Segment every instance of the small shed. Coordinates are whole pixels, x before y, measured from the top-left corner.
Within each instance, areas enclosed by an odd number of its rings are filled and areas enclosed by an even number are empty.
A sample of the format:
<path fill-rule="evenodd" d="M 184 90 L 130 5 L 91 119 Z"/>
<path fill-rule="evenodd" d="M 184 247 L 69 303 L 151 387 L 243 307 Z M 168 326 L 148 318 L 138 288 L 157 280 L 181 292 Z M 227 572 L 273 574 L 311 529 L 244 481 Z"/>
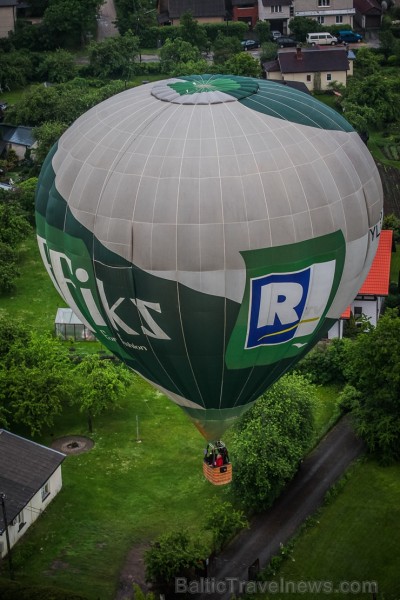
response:
<path fill-rule="evenodd" d="M 84 341 L 95 341 L 96 339 L 92 331 L 85 326 L 70 308 L 58 308 L 55 320 L 55 335 L 63 340 Z"/>

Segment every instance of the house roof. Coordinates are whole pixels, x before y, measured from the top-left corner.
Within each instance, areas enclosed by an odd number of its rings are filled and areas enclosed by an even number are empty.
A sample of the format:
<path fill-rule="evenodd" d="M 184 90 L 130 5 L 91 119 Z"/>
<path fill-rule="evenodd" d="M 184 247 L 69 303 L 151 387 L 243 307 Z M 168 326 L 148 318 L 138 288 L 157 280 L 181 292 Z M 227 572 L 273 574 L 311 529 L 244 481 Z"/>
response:
<path fill-rule="evenodd" d="M 6 142 L 24 146 L 29 147 L 33 145 L 35 141 L 33 136 L 31 127 L 21 126 L 16 127 L 16 126 L 0 124 L 0 138 Z"/>
<path fill-rule="evenodd" d="M 359 295 L 387 296 L 389 291 L 391 254 L 392 249 L 393 231 L 389 230 L 382 230 L 380 235 L 378 248 L 366 280 L 360 290 Z M 341 315 L 341 319 L 350 319 L 351 308 L 349 305 Z"/>
<path fill-rule="evenodd" d="M 367 15 L 382 15 L 382 8 L 380 4 L 375 0 L 353 0 L 353 5 L 357 12 Z"/>
<path fill-rule="evenodd" d="M 0 7 L 5 7 L 16 6 L 17 4 L 17 0 L 0 0 Z"/>
<path fill-rule="evenodd" d="M 366 279 L 359 292 L 362 295 L 368 295 L 387 296 L 389 292 L 391 255 L 392 248 L 393 230 L 383 230 L 380 235 L 378 247 L 376 254 Z"/>
<path fill-rule="evenodd" d="M 232 6 L 236 6 L 253 7 L 259 4 L 257 0 L 232 0 Z"/>
<path fill-rule="evenodd" d="M 41 445 L 0 428 L 0 491 L 6 495 L 6 507 L 8 524 L 16 517 L 31 499 L 43 486 L 65 458 L 65 454 Z M 5 530 L 2 511 L 0 511 L 0 534 Z"/>
<path fill-rule="evenodd" d="M 262 0 L 262 3 L 264 7 L 269 7 L 277 4 L 277 1 L 275 0 Z M 280 0 L 279 3 L 280 6 L 288 6 L 292 4 L 292 0 Z"/>
<path fill-rule="evenodd" d="M 169 16 L 171 18 L 180 18 L 185 12 L 191 12 L 194 18 L 203 17 L 217 17 L 215 16 L 225 17 L 226 13 L 225 0 L 169 0 L 168 4 Z"/>
<path fill-rule="evenodd" d="M 346 71 L 350 68 L 346 50 L 345 48 L 327 48 L 325 49 L 317 48 L 295 49 L 291 51 L 286 50 L 282 51 L 278 51 L 278 57 L 281 73 L 298 73 L 321 72 Z"/>

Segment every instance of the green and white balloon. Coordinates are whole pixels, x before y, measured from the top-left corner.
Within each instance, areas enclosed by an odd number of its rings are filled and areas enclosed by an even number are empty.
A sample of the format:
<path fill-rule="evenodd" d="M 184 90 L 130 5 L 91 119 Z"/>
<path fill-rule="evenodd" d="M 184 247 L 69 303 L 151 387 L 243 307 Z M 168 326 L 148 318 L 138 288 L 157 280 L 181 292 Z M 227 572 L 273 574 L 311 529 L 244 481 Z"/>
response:
<path fill-rule="evenodd" d="M 207 438 L 216 439 L 260 394 L 303 356 L 329 328 L 355 296 L 367 274 L 377 247 L 382 215 L 382 190 L 377 168 L 366 146 L 344 118 L 312 97 L 279 83 L 233 76 L 205 75 L 177 78 L 144 85 L 118 94 L 88 111 L 69 128 L 49 154 L 41 171 L 36 202 L 37 235 L 43 261 L 60 295 L 105 346 L 184 409 Z"/>

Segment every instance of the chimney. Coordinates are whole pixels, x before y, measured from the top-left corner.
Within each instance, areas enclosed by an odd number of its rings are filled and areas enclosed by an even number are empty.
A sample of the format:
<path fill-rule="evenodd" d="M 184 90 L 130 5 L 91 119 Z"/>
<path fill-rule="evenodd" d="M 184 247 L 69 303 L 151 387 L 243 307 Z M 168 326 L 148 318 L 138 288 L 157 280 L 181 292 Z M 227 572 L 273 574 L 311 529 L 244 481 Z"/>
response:
<path fill-rule="evenodd" d="M 297 45 L 296 50 L 296 59 L 299 60 L 303 60 L 302 50 L 301 49 L 301 45 Z"/>

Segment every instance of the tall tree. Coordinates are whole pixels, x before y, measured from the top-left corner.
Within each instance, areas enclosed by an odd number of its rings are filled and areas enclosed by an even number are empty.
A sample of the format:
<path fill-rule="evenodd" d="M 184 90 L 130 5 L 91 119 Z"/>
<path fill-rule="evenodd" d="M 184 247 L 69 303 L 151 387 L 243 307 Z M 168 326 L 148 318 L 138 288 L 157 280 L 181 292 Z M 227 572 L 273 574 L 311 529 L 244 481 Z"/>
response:
<path fill-rule="evenodd" d="M 294 474 L 305 452 L 310 446 L 313 430 L 313 414 L 312 409 L 315 399 L 315 389 L 306 378 L 296 374 L 291 374 L 283 377 L 258 400 L 241 419 L 234 429 L 230 449 L 235 467 L 232 485 L 235 494 L 245 506 L 253 510 L 260 509 L 270 506 L 285 484 Z"/>
<path fill-rule="evenodd" d="M 388 309 L 378 322 L 377 327 L 368 333 L 358 336 L 348 351 L 348 365 L 346 373 L 350 388 L 345 389 L 344 394 L 347 406 L 352 408 L 352 414 L 357 432 L 365 441 L 370 451 L 376 453 L 382 462 L 387 463 L 400 459 L 400 317 L 397 309 Z"/>
<path fill-rule="evenodd" d="M 253 77 L 260 78 L 261 71 L 260 66 L 260 62 L 252 57 L 248 52 L 242 52 L 239 54 L 237 54 L 227 61 L 225 65 L 225 72 L 235 75 Z"/>
<path fill-rule="evenodd" d="M 130 66 L 132 67 L 134 61 L 139 52 L 139 38 L 135 36 L 129 31 L 120 37 L 113 37 L 107 38 L 100 43 L 92 42 L 89 47 L 89 51 L 90 67 L 96 77 L 103 79 L 108 79 L 114 77 L 126 78 Z"/>
<path fill-rule="evenodd" d="M 76 378 L 77 389 L 74 402 L 79 405 L 80 412 L 86 412 L 89 432 L 93 432 L 93 418 L 106 411 L 117 407 L 120 398 L 127 387 L 132 381 L 130 374 L 122 364 L 114 365 L 110 360 L 102 360 L 97 355 L 85 356 L 82 361 L 77 365 L 74 371 Z"/>

